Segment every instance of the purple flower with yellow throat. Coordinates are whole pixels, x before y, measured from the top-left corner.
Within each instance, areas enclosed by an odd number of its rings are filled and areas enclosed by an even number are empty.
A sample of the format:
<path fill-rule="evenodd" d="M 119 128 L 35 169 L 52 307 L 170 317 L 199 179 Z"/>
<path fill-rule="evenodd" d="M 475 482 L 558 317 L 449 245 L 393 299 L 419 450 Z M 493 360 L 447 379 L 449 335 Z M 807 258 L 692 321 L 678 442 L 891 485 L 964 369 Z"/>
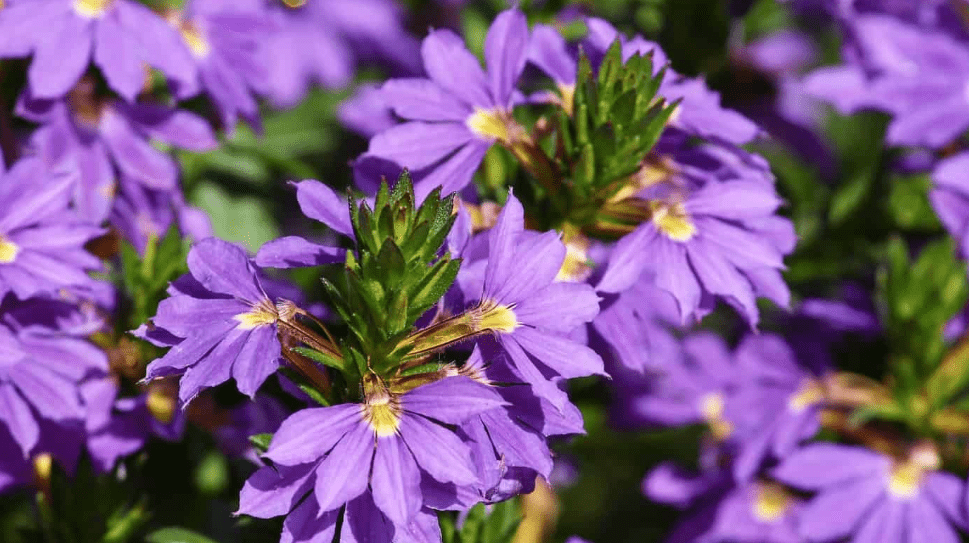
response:
<path fill-rule="evenodd" d="M 149 140 L 157 140 L 177 147 L 199 151 L 214 148 L 217 144 L 211 128 L 205 120 L 191 113 L 152 103 L 129 103 L 95 96 L 92 80 L 85 78 L 62 100 L 39 99 L 29 92 L 21 96 L 17 106 L 17 115 L 41 125 L 30 137 L 29 144 L 33 151 L 52 167 L 69 167 L 78 171 L 77 182 L 73 188 L 74 206 L 82 217 L 94 223 L 102 222 L 109 214 L 116 194 L 119 171 L 129 179 L 154 190 L 171 191 L 177 187 L 178 168 L 172 158 L 151 144 Z"/>
<path fill-rule="evenodd" d="M 157 68 L 182 86 L 191 87 L 197 77 L 189 52 L 176 32 L 159 16 L 140 3 L 127 0 L 21 0 L 0 11 L 0 57 L 33 57 L 27 76 L 32 96 L 42 99 L 62 98 L 75 85 L 87 69 L 92 58 L 110 87 L 128 101 L 132 101 L 143 88 L 149 75 L 146 66 Z"/>
<path fill-rule="evenodd" d="M 458 191 L 466 186 L 489 148 L 496 142 L 513 144 L 522 129 L 511 116 L 517 82 L 525 65 L 529 32 L 525 15 L 514 9 L 500 13 L 491 26 L 485 40 L 485 55 L 487 70 L 483 70 L 478 59 L 469 51 L 460 37 L 449 30 L 434 30 L 423 42 L 421 51 L 427 78 L 391 79 L 380 88 L 386 105 L 406 122 L 379 133 L 371 140 L 368 154 L 387 159 L 413 171 L 421 181 L 414 189 L 419 199 L 440 185 L 444 194 Z"/>
<path fill-rule="evenodd" d="M 966 514 L 963 509 L 964 483 L 954 475 L 940 470 L 938 453 L 930 446 L 917 445 L 898 459 L 861 447 L 826 443 L 816 443 L 805 447 L 790 456 L 771 473 L 774 478 L 795 489 L 817 492 L 801 511 L 799 532 L 802 537 L 817 542 L 841 541 L 847 538 L 854 542 L 914 543 L 920 541 L 955 543 L 960 540 L 956 529 L 966 529 Z"/>
<path fill-rule="evenodd" d="M 491 387 L 462 376 L 448 377 L 402 393 L 391 390 L 375 374 L 364 377 L 364 402 L 301 410 L 289 417 L 275 434 L 265 457 L 273 462 L 273 467 L 264 467 L 247 482 L 240 499 L 240 512 L 261 517 L 278 516 L 296 508 L 289 516 L 297 515 L 300 509 L 309 507 L 316 518 L 334 518 L 341 507 L 362 498 L 369 499 L 397 531 L 407 532 L 421 515 L 425 502 L 421 484 L 444 484 L 469 485 L 477 481 L 469 447 L 450 426 L 460 424 L 477 414 L 503 405 L 503 400 Z"/>
<path fill-rule="evenodd" d="M 95 282 L 87 273 L 101 268 L 100 261 L 84 249 L 84 243 L 103 233 L 101 229 L 81 221 L 68 207 L 71 187 L 75 178 L 73 174 L 51 172 L 37 158 L 26 158 L 13 165 L 10 171 L 0 175 L 0 300 L 11 291 L 21 300 L 40 294 L 50 294 L 62 288 L 73 287 L 89 288 Z"/>
<path fill-rule="evenodd" d="M 514 194 L 510 194 L 493 228 L 483 235 L 487 245 L 487 260 L 484 266 L 463 266 L 457 279 L 465 299 L 474 305 L 453 320 L 468 324 L 477 333 L 491 333 L 496 337 L 519 378 L 533 387 L 538 395 L 561 409 L 568 401 L 567 394 L 558 387 L 559 380 L 603 373 L 603 362 L 597 353 L 588 347 L 570 339 L 567 335 L 594 318 L 599 312 L 599 298 L 588 284 L 560 281 L 560 274 L 568 251 L 555 231 L 540 233 L 524 229 L 524 209 Z"/>
<path fill-rule="evenodd" d="M 188 402 L 203 389 L 215 386 L 233 378 L 239 390 L 251 398 L 266 378 L 278 368 L 281 348 L 277 335 L 278 312 L 276 306 L 265 292 L 257 276 L 257 270 L 241 248 L 216 238 L 209 238 L 199 242 L 190 250 L 187 261 L 190 273 L 173 283 L 169 289 L 170 296 L 160 303 L 149 334 L 165 333 L 181 340 L 166 354 L 148 365 L 146 379 L 181 374 L 179 396 L 182 402 Z"/>

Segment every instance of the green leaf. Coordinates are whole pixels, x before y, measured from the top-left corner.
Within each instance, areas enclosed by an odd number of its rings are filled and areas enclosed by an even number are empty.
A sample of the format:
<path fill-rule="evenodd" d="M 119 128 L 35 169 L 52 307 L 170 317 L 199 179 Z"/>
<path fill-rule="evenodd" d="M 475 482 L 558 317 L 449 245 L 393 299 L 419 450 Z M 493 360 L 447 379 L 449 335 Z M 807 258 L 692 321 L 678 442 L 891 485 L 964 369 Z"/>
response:
<path fill-rule="evenodd" d="M 154 531 L 146 536 L 146 543 L 216 543 L 214 540 L 196 532 L 184 528 L 176 527 L 167 527 Z"/>
<path fill-rule="evenodd" d="M 324 353 L 308 347 L 297 346 L 290 349 L 294 352 L 306 357 L 325 366 L 333 368 L 341 372 L 345 370 L 345 362 L 342 360 L 334 358 Z"/>
<path fill-rule="evenodd" d="M 248 439 L 251 444 L 257 449 L 261 452 L 265 453 L 268 449 L 274 434 L 268 433 L 261 433 L 259 434 L 251 435 Z"/>

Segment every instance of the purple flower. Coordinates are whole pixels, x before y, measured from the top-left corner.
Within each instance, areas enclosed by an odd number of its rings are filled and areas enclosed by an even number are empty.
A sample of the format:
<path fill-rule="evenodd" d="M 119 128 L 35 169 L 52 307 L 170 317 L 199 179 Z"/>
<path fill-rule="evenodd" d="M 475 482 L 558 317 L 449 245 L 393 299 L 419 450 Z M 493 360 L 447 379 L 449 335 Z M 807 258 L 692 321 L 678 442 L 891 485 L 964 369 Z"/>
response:
<path fill-rule="evenodd" d="M 465 46 L 461 38 L 449 30 L 436 30 L 424 39 L 421 52 L 428 78 L 391 79 L 381 87 L 385 103 L 406 122 L 378 134 L 371 140 L 368 154 L 389 160 L 414 171 L 422 178 L 422 170 L 431 170 L 414 189 L 419 199 L 440 185 L 444 194 L 459 191 L 466 186 L 489 148 L 497 141 L 512 143 L 518 136 L 515 130 L 522 130 L 511 117 L 516 84 L 525 64 L 528 39 L 527 21 L 519 10 L 509 10 L 499 14 L 489 29 L 485 42 L 486 71 L 482 70 L 479 61 Z"/>
<path fill-rule="evenodd" d="M 337 512 L 342 505 L 371 497 L 378 510 L 400 531 L 406 531 L 420 514 L 425 500 L 421 489 L 422 481 L 464 485 L 473 484 L 477 479 L 469 448 L 448 425 L 460 424 L 477 414 L 502 405 L 501 397 L 490 387 L 464 377 L 449 377 L 400 394 L 388 391 L 375 375 L 365 379 L 365 402 L 301 410 L 288 418 L 276 433 L 265 456 L 277 466 L 261 468 L 247 483 L 240 498 L 240 512 L 266 518 L 289 512 L 308 492 L 313 494 L 304 501 L 311 503 L 316 518 Z M 290 512 L 290 518 L 301 514 L 301 508 Z"/>
<path fill-rule="evenodd" d="M 101 269 L 100 261 L 84 249 L 84 243 L 103 233 L 101 229 L 81 222 L 67 209 L 70 189 L 74 179 L 72 174 L 49 172 L 39 160 L 27 158 L 16 163 L 8 173 L 0 175 L 0 299 L 10 291 L 22 299 L 68 287 L 89 288 L 95 282 L 86 272 Z"/>
<path fill-rule="evenodd" d="M 871 14 L 857 17 L 852 21 L 851 62 L 838 66 L 821 68 L 809 75 L 805 82 L 808 92 L 830 103 L 841 112 L 850 113 L 863 109 L 873 109 L 884 111 L 893 117 L 886 136 L 890 144 L 940 148 L 951 142 L 969 127 L 969 102 L 966 98 L 966 89 L 969 84 L 969 49 L 966 44 L 942 33 L 930 32 L 889 16 Z"/>
<path fill-rule="evenodd" d="M 329 89 L 343 88 L 351 81 L 356 63 L 363 61 L 377 61 L 389 65 L 393 73 L 417 74 L 420 69 L 416 62 L 418 50 L 417 40 L 406 31 L 401 23 L 400 6 L 389 0 L 364 0 L 352 2 L 341 0 L 319 0 L 301 3 L 298 7 L 285 7 L 274 2 L 267 15 L 277 28 L 262 45 L 261 51 L 268 74 L 264 90 L 276 107 L 292 107 L 301 101 L 311 83 L 318 83 Z"/>
<path fill-rule="evenodd" d="M 362 136 L 369 138 L 396 125 L 397 120 L 379 88 L 371 84 L 362 84 L 352 96 L 339 105 L 337 115 L 340 121 L 345 127 Z"/>
<path fill-rule="evenodd" d="M 78 82 L 92 58 L 105 77 L 109 86 L 129 102 L 144 88 L 148 73 L 145 65 L 157 68 L 181 85 L 191 86 L 197 77 L 189 53 L 178 35 L 163 19 L 139 3 L 127 0 L 20 0 L 0 12 L 0 57 L 33 57 L 28 74 L 31 95 L 39 99 L 54 99 L 62 97 Z"/>
<path fill-rule="evenodd" d="M 507 404 L 474 415 L 459 426 L 467 437 L 479 481 L 470 492 L 475 501 L 490 503 L 505 500 L 516 494 L 532 492 L 537 476 L 549 481 L 554 465 L 548 442 L 549 436 L 563 436 L 584 433 L 581 413 L 569 402 L 560 410 L 546 400 L 535 395 L 510 369 L 506 360 L 500 353 L 500 347 L 492 342 L 487 342 L 486 351 L 489 355 L 487 364 L 478 345 L 458 372 L 486 384 L 499 382 L 503 385 L 495 388 Z M 460 504 L 464 492 L 458 491 L 454 501 Z"/>
<path fill-rule="evenodd" d="M 907 459 L 893 459 L 865 448 L 827 443 L 816 443 L 805 447 L 787 458 L 772 474 L 777 480 L 795 488 L 816 493 L 801 512 L 799 532 L 806 539 L 819 542 L 838 541 L 848 537 L 857 542 L 913 543 L 917 541 L 958 542 L 957 527 L 965 530 L 966 522 L 963 506 L 964 483 L 952 474 L 938 471 L 939 458 L 934 451 L 916 446 Z"/>
<path fill-rule="evenodd" d="M 7 324 L 0 324 L 0 405 L 0 423 L 9 431 L 25 457 L 32 452 L 40 440 L 44 422 L 62 426 L 80 426 L 85 416 L 78 385 L 85 376 L 92 372 L 103 373 L 107 371 L 107 359 L 104 353 L 81 337 L 93 331 L 84 327 L 62 329 L 51 327 L 49 322 L 39 321 L 34 317 L 59 314 L 62 308 L 61 303 L 36 300 L 23 312 L 8 298 L 4 305 L 3 319 Z"/>
<path fill-rule="evenodd" d="M 536 393 L 560 409 L 567 404 L 567 394 L 559 388 L 557 382 L 564 379 L 603 373 L 603 361 L 592 349 L 565 336 L 598 315 L 598 297 L 589 285 L 557 281 L 566 255 L 566 249 L 555 231 L 540 233 L 524 230 L 524 212 L 520 202 L 510 194 L 496 224 L 486 235 L 488 257 L 483 269 L 462 265 L 458 280 L 466 300 L 477 301 L 470 312 L 476 330 L 492 332 L 507 354 L 516 374 L 535 389 Z"/>
<path fill-rule="evenodd" d="M 784 268 L 783 256 L 792 251 L 796 239 L 791 223 L 774 214 L 781 202 L 771 185 L 758 181 L 738 180 L 726 182 L 711 182 L 694 189 L 676 182 L 675 178 L 668 184 L 662 183 L 644 190 L 641 196 L 650 210 L 651 217 L 632 232 L 619 240 L 597 288 L 600 292 L 623 292 L 646 273 L 653 276 L 657 286 L 673 295 L 677 302 L 682 323 L 701 317 L 712 310 L 716 298 L 722 298 L 738 310 L 751 326 L 756 326 L 759 316 L 755 299 L 762 295 L 782 306 L 788 306 L 790 294 L 780 272 Z"/>
<path fill-rule="evenodd" d="M 698 474 L 690 474 L 669 463 L 663 463 L 654 468 L 643 481 L 643 492 L 648 498 L 686 510 L 666 540 L 670 543 L 685 543 L 689 542 L 720 543 L 752 542 L 763 543 L 799 543 L 803 541 L 796 529 L 802 502 L 791 492 L 775 482 L 764 480 L 735 485 L 725 470 Z"/>
<path fill-rule="evenodd" d="M 108 216 L 115 196 L 118 172 L 154 190 L 171 191 L 177 186 L 178 169 L 171 157 L 152 146 L 149 140 L 154 139 L 182 148 L 201 151 L 217 146 L 209 124 L 196 115 L 156 104 L 144 103 L 131 104 L 112 100 L 103 101 L 92 98 L 87 79 L 65 100 L 42 100 L 25 93 L 17 104 L 17 114 L 42 125 L 31 135 L 30 146 L 51 167 L 68 167 L 79 172 L 73 195 L 74 205 L 81 217 L 98 224 Z"/>
<path fill-rule="evenodd" d="M 170 297 L 160 302 L 157 314 L 151 320 L 155 330 L 181 339 L 167 354 L 149 364 L 146 379 L 181 374 L 179 397 L 184 404 L 195 397 L 202 389 L 215 386 L 233 378 L 239 390 L 251 398 L 265 379 L 277 369 L 281 352 L 276 326 L 278 316 L 275 305 L 264 291 L 257 276 L 257 270 L 241 248 L 215 238 L 209 238 L 196 244 L 190 251 L 188 257 L 189 275 L 184 276 L 169 288 Z"/>
<path fill-rule="evenodd" d="M 966 169 L 969 165 L 969 153 L 964 152 L 939 161 L 931 175 L 935 185 L 929 195 L 930 201 L 940 220 L 948 232 L 956 241 L 963 256 L 969 256 L 969 178 L 966 174 Z"/>
<path fill-rule="evenodd" d="M 175 398 L 169 397 L 164 383 L 155 382 L 150 384 L 147 393 L 129 397 L 120 396 L 119 385 L 115 377 L 106 374 L 86 380 L 80 387 L 80 393 L 83 399 L 86 412 L 85 423 L 86 448 L 96 469 L 102 472 L 109 472 L 120 459 L 141 450 L 150 437 L 155 436 L 172 441 L 180 439 L 185 426 L 186 416 L 176 408 Z"/>
<path fill-rule="evenodd" d="M 187 205 L 180 192 L 175 191 L 169 192 L 152 190 L 139 183 L 133 182 L 122 176 L 119 183 L 120 191 L 115 201 L 109 219 L 112 226 L 142 254 L 150 238 L 162 238 L 173 223 L 177 224 L 183 235 L 190 240 L 200 240 L 212 236 L 212 228 L 210 219 L 204 211 Z"/>
<path fill-rule="evenodd" d="M 269 72 L 261 48 L 262 44 L 268 40 L 273 27 L 267 23 L 264 14 L 217 2 L 213 3 L 202 0 L 196 0 L 188 3 L 182 11 L 172 11 L 168 18 L 169 23 L 179 31 L 195 63 L 201 88 L 210 97 L 218 112 L 223 126 L 231 134 L 240 116 L 251 125 L 259 126 L 258 104 L 252 94 L 253 90 L 265 87 Z M 196 88 L 181 89 L 181 96 L 186 97 L 197 92 Z"/>
<path fill-rule="evenodd" d="M 255 261 L 260 267 L 284 268 L 318 266 L 342 261 L 345 257 L 345 250 L 336 247 L 314 243 L 297 236 L 287 236 L 265 243 L 258 252 Z M 300 208 L 304 215 L 322 223 L 338 233 L 351 238 L 354 236 L 346 197 L 340 197 L 328 186 L 314 180 L 308 180 L 293 184 L 297 190 L 297 198 Z"/>

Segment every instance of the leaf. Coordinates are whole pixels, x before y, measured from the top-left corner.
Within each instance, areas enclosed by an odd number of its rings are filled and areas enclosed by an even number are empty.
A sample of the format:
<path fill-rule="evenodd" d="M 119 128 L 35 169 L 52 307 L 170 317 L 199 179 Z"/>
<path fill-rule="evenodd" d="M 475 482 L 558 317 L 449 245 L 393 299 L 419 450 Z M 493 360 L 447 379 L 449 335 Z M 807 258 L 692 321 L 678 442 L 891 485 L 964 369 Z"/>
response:
<path fill-rule="evenodd" d="M 196 532 L 184 528 L 176 527 L 166 527 L 155 531 L 147 535 L 145 539 L 147 543 L 217 543 L 214 540 Z"/>
<path fill-rule="evenodd" d="M 345 364 L 343 360 L 334 358 L 324 353 L 308 347 L 297 346 L 291 349 L 293 352 L 306 357 L 314 361 L 342 372 L 345 370 Z"/>
<path fill-rule="evenodd" d="M 261 452 L 265 453 L 268 449 L 271 441 L 274 435 L 270 433 L 261 433 L 259 434 L 251 435 L 248 439 L 251 444 L 257 449 Z"/>

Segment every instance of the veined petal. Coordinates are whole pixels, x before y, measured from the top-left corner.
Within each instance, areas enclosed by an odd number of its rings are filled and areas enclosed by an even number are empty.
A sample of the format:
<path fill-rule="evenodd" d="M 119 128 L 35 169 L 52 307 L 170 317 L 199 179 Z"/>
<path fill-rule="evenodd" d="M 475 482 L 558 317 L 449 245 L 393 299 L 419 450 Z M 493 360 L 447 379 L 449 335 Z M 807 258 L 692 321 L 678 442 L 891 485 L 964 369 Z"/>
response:
<path fill-rule="evenodd" d="M 809 502 L 801 512 L 799 531 L 801 535 L 812 541 L 828 541 L 837 540 L 850 534 L 855 530 L 859 523 L 873 507 L 877 507 L 876 502 L 884 500 L 884 482 L 878 478 L 867 478 L 828 489 Z"/>
<path fill-rule="evenodd" d="M 419 78 L 400 78 L 389 80 L 380 87 L 380 95 L 383 101 L 400 117 L 408 120 L 431 121 L 448 121 L 463 122 L 474 112 L 470 106 L 454 97 L 453 93 L 446 91 L 429 79 Z"/>
<path fill-rule="evenodd" d="M 515 263 L 516 254 L 515 249 L 515 243 L 519 234 L 524 230 L 524 214 L 522 205 L 510 192 L 506 204 L 500 213 L 496 223 L 488 233 L 489 252 L 483 287 L 483 296 L 487 298 L 494 298 L 497 292 L 503 287 L 505 283 L 510 281 L 509 277 L 517 267 Z"/>
<path fill-rule="evenodd" d="M 338 247 L 333 247 L 316 244 L 297 236 L 286 236 L 266 243 L 259 250 L 255 258 L 256 264 L 261 267 L 284 268 L 309 267 L 340 262 L 345 258 L 346 250 Z"/>
<path fill-rule="evenodd" d="M 238 513 L 245 514 L 259 518 L 271 518 L 289 513 L 298 502 L 304 496 L 311 490 L 313 481 L 311 477 L 314 473 L 314 466 L 307 464 L 296 466 L 262 467 L 247 480 L 240 493 Z"/>
<path fill-rule="evenodd" d="M 321 511 L 330 511 L 359 496 L 366 491 L 374 452 L 374 433 L 365 423 L 361 422 L 347 432 L 320 464 L 316 471 L 315 496 Z"/>
<path fill-rule="evenodd" d="M 418 415 L 400 417 L 400 435 L 413 455 L 418 465 L 436 480 L 444 483 L 469 484 L 476 482 L 477 478 L 470 464 L 470 449 L 453 432 L 425 419 Z"/>
<path fill-rule="evenodd" d="M 443 195 L 461 191 L 471 183 L 474 175 L 491 145 L 490 143 L 478 140 L 472 140 L 442 162 L 420 172 L 422 176 L 415 183 L 414 187 L 416 200 L 421 203 L 425 197 L 436 188 L 440 187 Z"/>
<path fill-rule="evenodd" d="M 502 12 L 495 18 L 488 31 L 485 41 L 485 56 L 488 69 L 488 80 L 492 97 L 496 105 L 505 106 L 510 104 L 513 91 L 526 63 L 529 41 L 529 33 L 527 21 L 523 13 L 514 8 Z"/>
<path fill-rule="evenodd" d="M 461 37 L 449 30 L 434 30 L 422 42 L 421 51 L 425 70 L 433 81 L 470 105 L 486 107 L 493 105 L 489 94 L 485 75 L 477 58 L 468 51 Z"/>
<path fill-rule="evenodd" d="M 527 352 L 562 377 L 569 378 L 583 377 L 591 375 L 605 375 L 603 367 L 603 361 L 595 351 L 586 346 L 555 334 L 542 332 L 530 327 L 521 327 L 512 333 L 513 339 Z"/>
<path fill-rule="evenodd" d="M 295 184 L 297 191 L 297 200 L 304 215 L 320 222 L 339 233 L 349 237 L 353 237 L 353 230 L 350 217 L 347 197 L 337 195 L 329 186 L 314 180 L 307 180 Z"/>
<path fill-rule="evenodd" d="M 459 424 L 477 414 L 507 404 L 493 387 L 482 384 L 462 375 L 443 379 L 418 387 L 407 393 L 400 399 L 404 410 L 449 424 Z"/>
<path fill-rule="evenodd" d="M 28 70 L 28 78 L 33 96 L 40 98 L 58 98 L 67 94 L 84 72 L 91 57 L 92 41 L 91 22 L 83 20 L 71 13 L 60 16 L 48 22 L 49 26 L 43 30 L 45 36 L 35 46 L 33 59 Z"/>
<path fill-rule="evenodd" d="M 355 428 L 362 420 L 360 404 L 344 404 L 329 407 L 305 409 L 297 412 L 286 419 L 275 434 L 268 450 L 264 456 L 277 464 L 291 466 L 315 461 L 322 457 L 348 432 Z"/>
<path fill-rule="evenodd" d="M 592 321 L 599 313 L 599 297 L 589 285 L 580 283 L 553 283 L 517 303 L 514 309 L 517 320 L 523 324 L 529 324 L 536 327 L 565 333 L 570 332 L 582 324 Z"/>
<path fill-rule="evenodd" d="M 237 246 L 216 238 L 208 238 L 195 244 L 189 252 L 187 259 L 187 263 L 193 277 L 210 291 L 223 294 L 229 294 L 253 304 L 268 298 L 256 279 L 256 272 L 245 252 Z"/>
<path fill-rule="evenodd" d="M 450 122 L 429 123 L 414 121 L 392 127 L 378 134 L 371 139 L 368 150 L 369 154 L 392 160 L 402 166 L 416 171 L 437 163 L 469 142 L 473 141 L 476 137 L 464 123 Z"/>
<path fill-rule="evenodd" d="M 23 399 L 13 387 L 5 383 L 0 383 L 0 419 L 6 426 L 12 436 L 19 446 L 25 457 L 39 440 L 40 430 L 38 423 L 34 417 L 27 402 Z"/>
<path fill-rule="evenodd" d="M 875 475 L 881 472 L 887 473 L 890 463 L 886 457 L 864 448 L 827 443 L 817 443 L 807 446 L 792 454 L 779 466 L 770 473 L 778 480 L 793 487 L 806 490 L 816 490 L 846 482 L 853 479 L 866 478 L 879 478 Z"/>
<path fill-rule="evenodd" d="M 143 50 L 138 43 L 133 32 L 128 32 L 118 24 L 114 17 L 104 17 L 94 25 L 94 61 L 101 70 L 109 86 L 129 102 L 133 102 L 144 85 L 148 75 L 142 59 Z M 117 5 L 126 5 L 123 1 Z"/>
<path fill-rule="evenodd" d="M 253 399 L 256 392 L 266 379 L 278 369 L 281 349 L 274 327 L 261 326 L 249 331 L 247 340 L 242 347 L 232 366 L 232 376 L 236 382 L 239 391 Z"/>
<path fill-rule="evenodd" d="M 422 503 L 420 485 L 420 472 L 412 454 L 397 436 L 379 439 L 373 461 L 372 488 L 374 503 L 397 526 L 404 526 L 420 510 Z"/>
<path fill-rule="evenodd" d="M 339 518 L 339 510 L 321 512 L 318 505 L 314 499 L 310 498 L 304 501 L 285 518 L 280 543 L 332 543 L 335 535 L 336 525 Z"/>

